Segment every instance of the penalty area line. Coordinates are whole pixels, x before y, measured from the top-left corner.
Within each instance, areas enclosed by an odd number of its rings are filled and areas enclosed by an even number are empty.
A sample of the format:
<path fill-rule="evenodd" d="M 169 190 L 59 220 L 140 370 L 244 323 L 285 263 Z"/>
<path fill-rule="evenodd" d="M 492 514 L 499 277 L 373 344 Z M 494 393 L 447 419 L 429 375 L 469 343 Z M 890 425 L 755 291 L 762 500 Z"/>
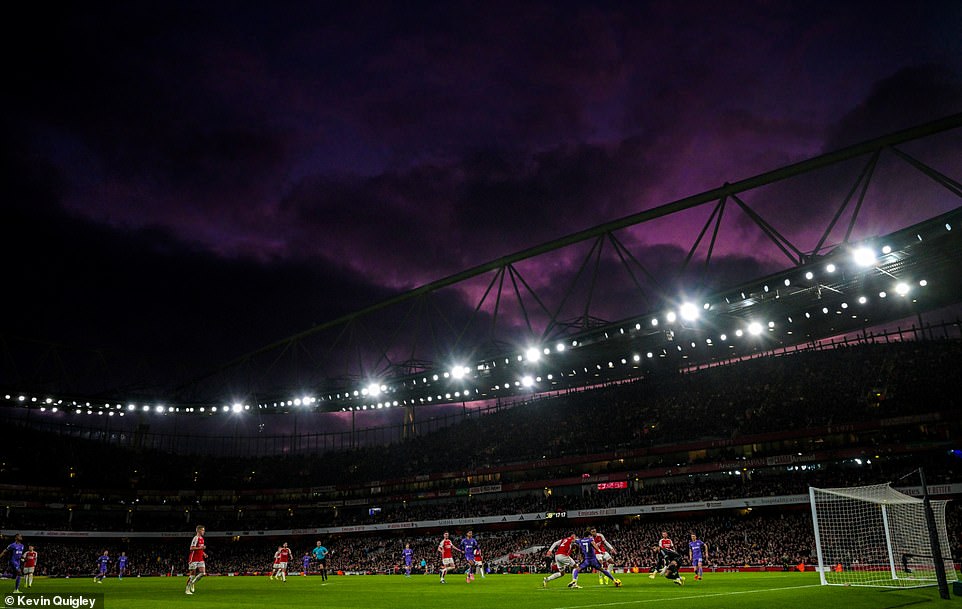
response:
<path fill-rule="evenodd" d="M 755 590 L 728 592 L 721 592 L 675 597 L 671 599 L 672 601 L 681 600 L 700 599 L 761 593 L 767 592 L 809 588 L 822 586 L 819 584 L 812 584 L 810 585 L 772 588 Z M 630 605 L 639 605 L 649 603 L 662 603 L 667 599 L 661 598 L 655 599 L 641 599 L 602 603 L 597 603 L 563 606 L 555 609 L 585 609 L 595 607 L 608 607 Z"/>

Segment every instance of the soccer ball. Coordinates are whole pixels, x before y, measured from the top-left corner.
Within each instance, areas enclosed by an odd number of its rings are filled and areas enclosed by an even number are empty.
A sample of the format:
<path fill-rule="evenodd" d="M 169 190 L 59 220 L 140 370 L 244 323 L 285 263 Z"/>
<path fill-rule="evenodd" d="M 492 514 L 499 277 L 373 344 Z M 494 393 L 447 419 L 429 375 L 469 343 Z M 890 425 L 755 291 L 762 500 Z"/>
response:
<path fill-rule="evenodd" d="M 622 585 L 622 583 L 620 579 L 614 579 L 613 582 L 615 587 L 621 587 Z"/>

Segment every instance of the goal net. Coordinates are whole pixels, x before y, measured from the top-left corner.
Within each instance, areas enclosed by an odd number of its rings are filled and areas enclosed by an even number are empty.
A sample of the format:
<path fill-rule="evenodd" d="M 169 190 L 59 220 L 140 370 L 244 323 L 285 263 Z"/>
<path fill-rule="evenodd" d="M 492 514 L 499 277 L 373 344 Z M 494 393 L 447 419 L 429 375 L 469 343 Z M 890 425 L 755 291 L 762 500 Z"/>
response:
<path fill-rule="evenodd" d="M 940 559 L 945 566 L 948 582 L 957 581 L 946 528 L 945 513 L 946 501 L 931 500 L 940 548 L 934 556 L 926 520 L 923 500 L 896 491 L 888 484 L 847 488 L 809 489 L 820 578 L 823 585 L 842 585 L 904 588 L 937 585 L 935 561 Z"/>

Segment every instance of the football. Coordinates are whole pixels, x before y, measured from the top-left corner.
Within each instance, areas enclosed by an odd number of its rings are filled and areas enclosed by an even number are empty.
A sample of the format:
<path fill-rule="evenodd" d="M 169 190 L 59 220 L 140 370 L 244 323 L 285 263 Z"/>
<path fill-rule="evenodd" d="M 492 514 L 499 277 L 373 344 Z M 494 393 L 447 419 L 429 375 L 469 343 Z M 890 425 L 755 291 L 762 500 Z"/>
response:
<path fill-rule="evenodd" d="M 622 585 L 622 583 L 620 579 L 614 579 L 613 582 L 615 587 L 621 587 Z"/>

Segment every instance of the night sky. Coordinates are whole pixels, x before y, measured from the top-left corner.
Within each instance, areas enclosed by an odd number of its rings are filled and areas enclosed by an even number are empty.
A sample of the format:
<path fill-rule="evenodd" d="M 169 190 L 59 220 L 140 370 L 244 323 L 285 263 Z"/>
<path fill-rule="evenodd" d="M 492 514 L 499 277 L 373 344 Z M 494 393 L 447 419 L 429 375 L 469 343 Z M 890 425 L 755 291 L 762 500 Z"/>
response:
<path fill-rule="evenodd" d="M 181 379 L 398 293 L 521 249 L 844 146 L 962 111 L 962 6 L 961 2 L 398 2 L 302 3 L 174 2 L 31 4 L 6 25 L 3 100 L 5 312 L 1 332 L 7 351 L 34 340 L 66 348 L 63 366 L 87 365 L 90 352 L 123 354 L 169 379 Z M 959 200 L 898 196 L 869 214 L 866 231 L 895 229 L 959 205 Z M 792 202 L 774 211 L 782 229 L 810 248 L 840 200 L 822 206 Z M 958 180 L 962 172 L 958 132 L 912 152 Z M 704 216 L 636 239 L 636 247 L 687 250 Z M 721 246 L 720 254 L 764 271 L 773 261 L 743 238 Z M 28 362 L 5 356 L 0 383 L 29 376 Z"/>

